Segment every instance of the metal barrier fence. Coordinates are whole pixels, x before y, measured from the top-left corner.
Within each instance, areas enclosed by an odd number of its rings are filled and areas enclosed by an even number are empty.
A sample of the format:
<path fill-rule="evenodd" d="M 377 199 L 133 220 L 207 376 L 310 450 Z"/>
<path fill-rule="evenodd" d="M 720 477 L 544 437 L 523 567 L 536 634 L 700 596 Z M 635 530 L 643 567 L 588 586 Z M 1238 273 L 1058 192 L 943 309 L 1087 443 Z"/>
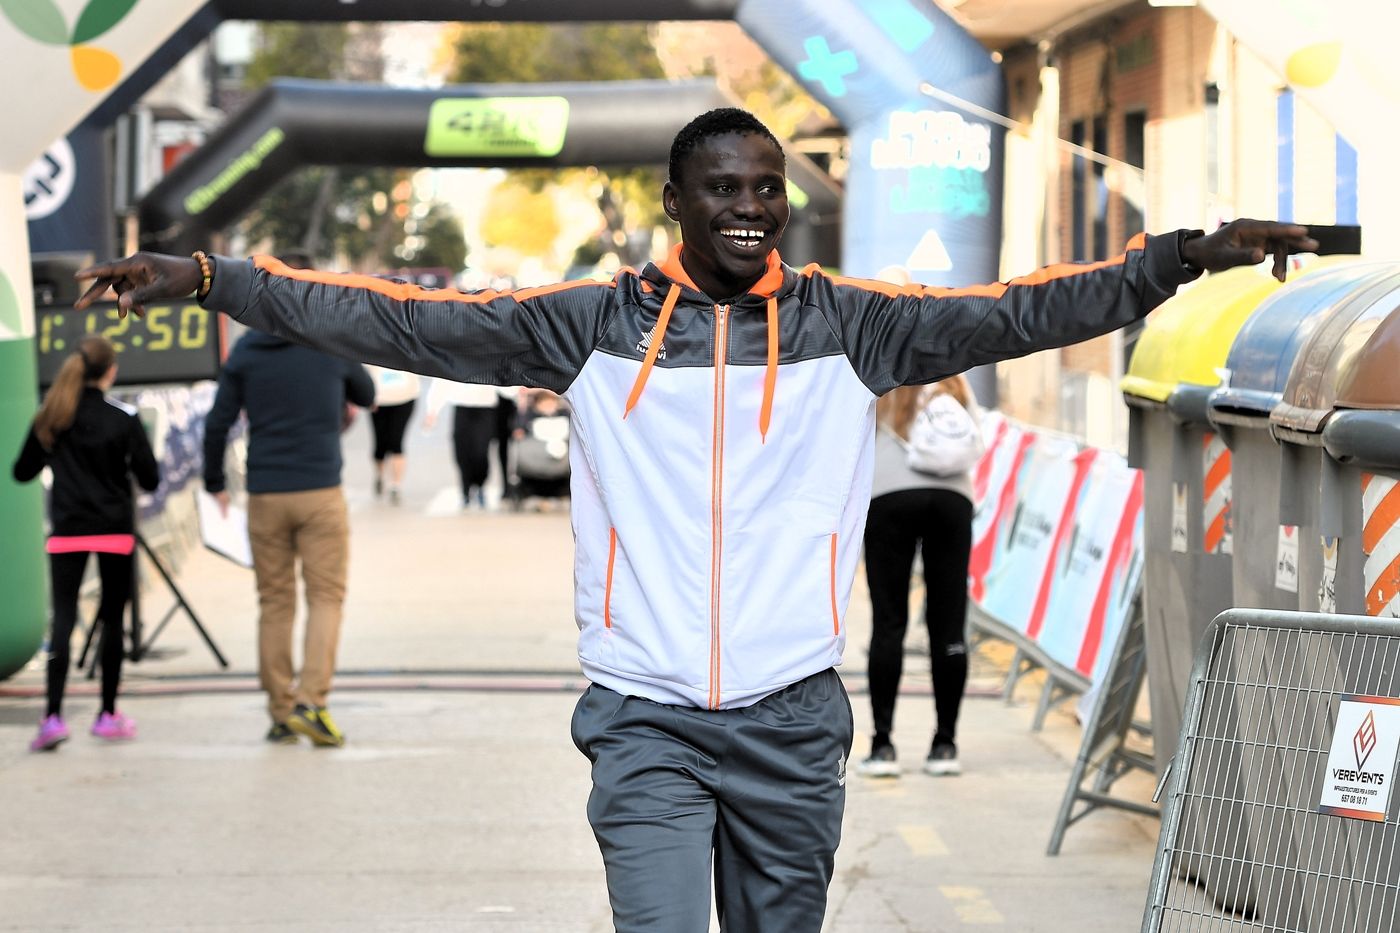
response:
<path fill-rule="evenodd" d="M 1167 778 L 1170 786 L 1142 931 L 1258 931 L 1262 933 L 1388 933 L 1400 928 L 1400 795 L 1392 795 L 1400 737 L 1400 623 L 1376 618 L 1231 609 L 1216 618 L 1197 653 L 1176 759 Z"/>
<path fill-rule="evenodd" d="M 1155 807 L 1109 793 L 1116 781 L 1136 769 L 1152 773 L 1154 766 L 1151 757 L 1127 747 L 1127 737 L 1132 730 L 1150 736 L 1150 730 L 1133 719 L 1146 674 L 1146 650 L 1141 593 L 1134 599 L 1132 612 L 1120 632 L 1103 682 L 1097 686 L 1091 713 L 1084 724 L 1082 741 L 1047 847 L 1047 855 L 1059 855 L 1067 828 L 1099 808 L 1110 807 L 1155 817 L 1160 815 Z M 1086 779 L 1092 779 L 1091 786 L 1085 787 Z"/>

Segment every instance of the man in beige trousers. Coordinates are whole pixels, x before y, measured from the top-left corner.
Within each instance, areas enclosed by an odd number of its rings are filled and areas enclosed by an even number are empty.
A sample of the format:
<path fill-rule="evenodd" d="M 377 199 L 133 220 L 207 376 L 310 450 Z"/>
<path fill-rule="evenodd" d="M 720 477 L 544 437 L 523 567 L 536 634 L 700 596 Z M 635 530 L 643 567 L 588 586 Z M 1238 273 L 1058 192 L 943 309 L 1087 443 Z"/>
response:
<path fill-rule="evenodd" d="M 221 372 L 217 394 L 206 422 L 204 480 L 206 490 L 227 505 L 223 464 L 228 435 L 242 411 L 247 413 L 249 434 L 247 475 L 249 533 L 259 596 L 259 671 L 272 723 L 265 738 L 273 743 L 295 743 L 301 734 L 319 746 L 340 746 L 346 740 L 326 708 L 334 671 L 346 588 L 349 525 L 341 483 L 342 459 L 340 437 L 347 402 L 366 408 L 374 403 L 374 385 L 365 367 L 261 333 L 251 332 L 238 341 Z M 299 558 L 307 604 L 302 667 L 298 677 L 292 655 Z"/>

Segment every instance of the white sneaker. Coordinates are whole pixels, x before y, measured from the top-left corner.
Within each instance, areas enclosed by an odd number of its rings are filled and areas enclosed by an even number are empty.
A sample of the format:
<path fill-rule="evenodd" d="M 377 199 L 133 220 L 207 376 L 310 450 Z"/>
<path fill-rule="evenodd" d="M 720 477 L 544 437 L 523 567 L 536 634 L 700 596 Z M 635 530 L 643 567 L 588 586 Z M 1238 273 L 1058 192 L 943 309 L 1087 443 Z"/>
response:
<path fill-rule="evenodd" d="M 932 747 L 923 767 L 924 772 L 933 776 L 956 776 L 962 773 L 961 765 L 958 760 L 956 746 L 951 743 L 936 743 Z"/>
<path fill-rule="evenodd" d="M 856 769 L 857 773 L 865 777 L 880 778 L 899 778 L 901 771 L 894 746 L 887 744 L 873 749 L 871 754 L 857 765 Z"/>

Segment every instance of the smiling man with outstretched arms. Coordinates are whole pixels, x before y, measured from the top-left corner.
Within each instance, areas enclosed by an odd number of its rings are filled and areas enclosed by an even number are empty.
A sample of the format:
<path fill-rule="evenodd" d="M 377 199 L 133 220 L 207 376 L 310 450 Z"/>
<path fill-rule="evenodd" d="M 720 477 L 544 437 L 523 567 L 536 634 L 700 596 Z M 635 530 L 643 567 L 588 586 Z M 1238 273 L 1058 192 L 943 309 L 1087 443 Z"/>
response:
<path fill-rule="evenodd" d="M 203 304 L 262 330 L 354 359 L 464 382 L 545 387 L 565 395 L 573 409 L 572 490 L 579 662 L 592 682 L 573 715 L 573 739 L 593 764 L 588 814 L 602 851 L 617 930 L 698 933 L 707 929 L 712 868 L 723 931 L 819 931 L 839 835 L 852 730 L 850 707 L 837 674 L 846 636 L 844 622 L 870 496 L 875 399 L 896 386 L 931 381 L 980 365 L 1089 339 L 1136 321 L 1200 273 L 1273 258 L 1281 278 L 1286 254 L 1315 248 L 1304 227 L 1241 219 L 1207 236 L 1193 230 L 1133 238 L 1124 254 L 1101 263 L 1056 265 L 1008 282 L 962 288 L 904 287 L 785 266 L 776 251 L 789 216 L 783 150 L 768 130 L 747 112 L 726 108 L 697 117 L 675 137 L 662 203 L 684 239 L 661 263 L 621 271 L 609 282 L 577 282 L 505 292 L 430 291 L 365 276 L 294 270 L 268 258 L 199 260 L 144 254 L 84 271 L 96 280 L 82 304 L 113 287 L 127 309 L 197 291 Z"/>

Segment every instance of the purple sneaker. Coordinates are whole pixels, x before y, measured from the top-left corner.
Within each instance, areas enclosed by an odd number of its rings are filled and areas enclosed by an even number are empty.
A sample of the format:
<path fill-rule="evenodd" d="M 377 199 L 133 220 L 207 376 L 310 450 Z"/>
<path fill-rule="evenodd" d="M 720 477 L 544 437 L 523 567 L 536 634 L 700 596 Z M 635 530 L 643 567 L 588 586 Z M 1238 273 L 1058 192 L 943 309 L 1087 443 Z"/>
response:
<path fill-rule="evenodd" d="M 92 735 L 106 740 L 120 740 L 136 738 L 136 724 L 134 720 L 120 712 L 112 713 L 103 712 L 94 723 L 91 729 Z"/>
<path fill-rule="evenodd" d="M 70 736 L 69 730 L 61 716 L 55 714 L 48 716 L 41 721 L 37 735 L 31 742 L 29 747 L 31 751 L 49 751 L 54 749 Z"/>

